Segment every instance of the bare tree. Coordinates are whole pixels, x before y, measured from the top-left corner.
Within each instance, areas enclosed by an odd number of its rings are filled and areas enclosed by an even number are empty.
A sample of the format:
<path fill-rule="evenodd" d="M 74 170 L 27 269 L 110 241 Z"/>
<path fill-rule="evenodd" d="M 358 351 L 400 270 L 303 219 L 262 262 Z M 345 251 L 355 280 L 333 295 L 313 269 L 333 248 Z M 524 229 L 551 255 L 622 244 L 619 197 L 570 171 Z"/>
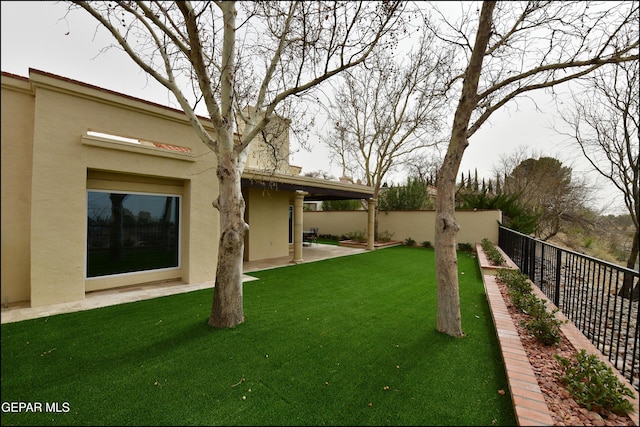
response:
<path fill-rule="evenodd" d="M 436 176 L 442 162 L 442 157 L 437 149 L 435 152 L 425 153 L 412 157 L 406 164 L 408 175 L 409 176 L 417 177 L 421 181 L 426 182 L 430 185 L 435 185 Z"/>
<path fill-rule="evenodd" d="M 364 183 L 374 188 L 373 197 L 378 198 L 385 176 L 396 168 L 404 167 L 425 148 L 434 147 L 438 142 L 438 135 L 443 125 L 445 100 L 444 89 L 448 60 L 444 52 L 432 49 L 433 36 L 421 37 L 413 51 L 407 54 L 408 63 L 398 62 L 392 50 L 384 50 L 361 66 L 341 75 L 342 84 L 333 90 L 335 99 L 331 101 L 328 116 L 335 129 L 324 140 L 334 159 L 338 159 L 345 175 L 361 177 Z"/>
<path fill-rule="evenodd" d="M 216 154 L 219 194 L 213 204 L 220 214 L 220 236 L 214 296 L 208 324 L 213 327 L 232 327 L 244 321 L 242 294 L 242 264 L 244 237 L 248 227 L 244 220 L 245 203 L 241 191 L 241 175 L 245 166 L 251 142 L 264 131 L 270 121 L 296 96 L 303 96 L 322 82 L 366 60 L 374 48 L 389 36 L 400 18 L 403 6 L 399 1 L 371 2 L 244 2 L 222 1 L 186 2 L 72 1 L 74 5 L 85 10 L 116 38 L 117 43 L 141 69 L 171 91 L 201 140 Z M 202 102 L 215 132 L 209 134 L 194 109 Z"/>
<path fill-rule="evenodd" d="M 448 19 L 442 14 L 443 25 L 437 27 L 425 22 L 441 40 L 451 46 L 457 46 L 463 57 L 459 59 L 464 66 L 451 88 L 459 90 L 458 104 L 454 115 L 449 145 L 437 178 L 436 221 L 435 225 L 436 273 L 438 299 L 437 330 L 452 336 L 462 336 L 455 237 L 459 228 L 455 218 L 455 183 L 462 157 L 471 137 L 489 118 L 493 113 L 511 101 L 532 91 L 547 88 L 587 75 L 606 65 L 638 59 L 638 2 L 619 2 L 596 5 L 589 2 L 556 2 L 552 1 L 506 2 L 484 1 L 480 10 L 474 10 L 477 3 L 466 3 L 467 9 L 459 20 Z"/>
<path fill-rule="evenodd" d="M 639 249 L 640 217 L 640 194 L 639 187 L 640 171 L 639 154 L 640 138 L 639 133 L 640 111 L 640 76 L 639 61 L 634 61 L 620 64 L 611 70 L 601 70 L 583 81 L 583 93 L 573 93 L 573 106 L 563 113 L 563 119 L 570 127 L 571 133 L 561 132 L 570 137 L 573 144 L 579 147 L 583 155 L 597 173 L 615 186 L 623 198 L 624 204 L 635 229 L 631 249 L 627 263 L 628 268 L 633 269 L 638 259 Z M 620 295 L 628 295 L 632 285 L 629 280 L 625 280 L 625 285 Z M 638 284 L 634 292 L 638 299 Z"/>

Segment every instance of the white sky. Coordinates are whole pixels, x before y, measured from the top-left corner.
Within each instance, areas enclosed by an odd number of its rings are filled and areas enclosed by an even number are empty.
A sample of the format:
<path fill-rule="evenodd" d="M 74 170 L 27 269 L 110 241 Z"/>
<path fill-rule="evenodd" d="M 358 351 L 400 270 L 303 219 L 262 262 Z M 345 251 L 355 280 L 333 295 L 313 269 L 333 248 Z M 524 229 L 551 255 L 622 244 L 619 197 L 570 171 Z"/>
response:
<path fill-rule="evenodd" d="M 66 4 L 54 2 L 1 1 L 1 71 L 27 77 L 29 67 L 158 103 L 178 107 L 176 103 L 166 90 L 145 75 L 123 52 L 114 49 L 101 53 L 101 49 L 113 42 L 104 30 L 95 38 L 96 21 L 87 14 L 75 13 L 68 20 L 64 19 Z M 566 166 L 572 167 L 575 174 L 584 174 L 588 169 L 586 161 L 576 149 L 569 149 L 564 138 L 548 128 L 554 118 L 555 108 L 543 94 L 537 94 L 538 106 L 547 113 L 536 112 L 531 101 L 521 101 L 518 106 L 509 103 L 506 109 L 497 113 L 471 138 L 462 160 L 460 172 L 466 174 L 477 170 L 480 178 L 491 178 L 502 157 L 511 155 L 520 147 L 526 147 L 537 154 L 558 158 Z M 341 176 L 341 168 L 335 164 L 330 164 L 327 148 L 317 143 L 311 152 L 300 150 L 291 155 L 290 163 L 302 167 L 302 173 L 320 170 L 329 172 L 336 177 Z M 591 183 L 598 179 L 597 207 L 604 208 L 611 213 L 625 213 L 618 208 L 622 203 L 615 189 L 603 179 L 590 174 Z M 390 176 L 387 181 L 398 184 L 405 181 L 403 176 Z M 562 121 L 556 118 L 557 125 Z"/>

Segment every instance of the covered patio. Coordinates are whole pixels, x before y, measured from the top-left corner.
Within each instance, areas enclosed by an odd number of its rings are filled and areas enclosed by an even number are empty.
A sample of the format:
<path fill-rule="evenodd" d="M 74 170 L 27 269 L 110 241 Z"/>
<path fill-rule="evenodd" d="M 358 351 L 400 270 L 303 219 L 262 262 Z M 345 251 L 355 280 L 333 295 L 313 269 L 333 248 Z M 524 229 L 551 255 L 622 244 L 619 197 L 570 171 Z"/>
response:
<path fill-rule="evenodd" d="M 303 257 L 305 263 L 323 260 L 338 257 L 351 255 L 366 252 L 366 249 L 341 246 L 330 244 L 324 244 L 320 243 L 302 247 Z M 251 272 L 275 268 L 292 265 L 293 247 L 288 256 L 254 261 L 245 261 L 243 264 L 243 272 L 245 276 L 245 280 L 251 280 L 250 275 Z"/>
<path fill-rule="evenodd" d="M 367 200 L 367 207 L 368 215 L 367 228 L 368 241 L 367 250 L 374 250 L 375 206 L 376 201 L 373 197 L 374 188 L 364 185 L 326 180 L 296 175 L 287 175 L 268 172 L 261 170 L 246 168 L 242 176 L 242 187 L 279 191 L 286 191 L 293 194 L 293 246 L 291 262 L 296 263 L 301 263 L 306 261 L 303 249 L 303 233 L 304 215 L 303 202 L 308 201 L 345 200 Z"/>

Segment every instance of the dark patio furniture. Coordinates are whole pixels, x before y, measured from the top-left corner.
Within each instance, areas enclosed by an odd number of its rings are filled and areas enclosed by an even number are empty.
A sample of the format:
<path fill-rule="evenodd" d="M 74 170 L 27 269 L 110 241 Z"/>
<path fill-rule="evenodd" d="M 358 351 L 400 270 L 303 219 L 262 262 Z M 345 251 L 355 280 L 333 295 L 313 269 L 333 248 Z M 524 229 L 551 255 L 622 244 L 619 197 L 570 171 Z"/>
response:
<path fill-rule="evenodd" d="M 319 228 L 313 227 L 308 230 L 309 231 L 303 230 L 303 243 L 308 243 L 310 246 L 314 241 L 318 246 L 318 232 Z"/>

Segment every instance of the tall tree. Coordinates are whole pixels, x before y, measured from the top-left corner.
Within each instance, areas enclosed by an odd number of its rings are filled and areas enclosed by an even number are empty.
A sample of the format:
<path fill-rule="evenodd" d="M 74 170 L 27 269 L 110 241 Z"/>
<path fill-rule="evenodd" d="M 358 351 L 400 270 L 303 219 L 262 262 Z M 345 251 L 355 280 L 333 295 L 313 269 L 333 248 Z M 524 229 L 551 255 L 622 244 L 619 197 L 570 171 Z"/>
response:
<path fill-rule="evenodd" d="M 334 97 L 327 112 L 330 123 L 334 124 L 333 132 L 323 138 L 334 159 L 338 159 L 343 169 L 351 176 L 362 177 L 363 183 L 374 188 L 373 198 L 378 198 L 383 181 L 389 172 L 407 165 L 426 148 L 435 146 L 438 142 L 438 135 L 442 127 L 446 100 L 444 96 L 444 85 L 448 77 L 448 57 L 443 52 L 431 48 L 434 37 L 428 34 L 418 40 L 411 53 L 398 55 L 391 49 L 384 49 L 361 66 L 340 75 L 341 84 L 331 92 Z"/>
<path fill-rule="evenodd" d="M 622 197 L 626 209 L 635 229 L 631 250 L 627 262 L 627 267 L 633 269 L 638 259 L 640 226 L 640 192 L 639 188 L 640 170 L 639 156 L 640 138 L 639 128 L 640 116 L 640 70 L 638 61 L 620 64 L 612 70 L 602 70 L 583 82 L 583 92 L 573 93 L 573 104 L 562 116 L 571 129 L 571 133 L 566 133 L 580 150 L 594 170 L 614 186 Z M 631 285 L 627 279 L 622 294 L 628 294 Z M 636 285 L 635 298 L 638 298 L 638 285 Z"/>
<path fill-rule="evenodd" d="M 530 157 L 520 162 L 509 170 L 505 168 L 504 193 L 519 195 L 519 202 L 537 215 L 537 221 L 534 234 L 543 240 L 547 240 L 555 236 L 561 229 L 564 224 L 571 224 L 588 225 L 586 220 L 581 217 L 581 213 L 587 204 L 589 193 L 587 186 L 584 181 L 578 177 L 573 177 L 571 167 L 563 165 L 561 161 L 552 157 L 542 156 L 538 158 Z"/>
<path fill-rule="evenodd" d="M 232 327 L 244 321 L 242 290 L 242 269 L 244 237 L 248 227 L 244 220 L 245 203 L 241 191 L 241 177 L 252 141 L 264 131 L 275 116 L 295 97 L 303 96 L 324 81 L 365 61 L 377 45 L 385 40 L 399 21 L 403 6 L 400 1 L 368 2 L 247 2 L 221 1 L 185 2 L 73 1 L 71 8 L 75 5 L 89 13 L 114 37 L 119 45 L 139 67 L 169 90 L 175 97 L 199 137 L 216 154 L 219 194 L 212 204 L 220 212 L 220 235 L 214 296 L 208 325 L 219 328 Z M 207 131 L 195 110 L 203 103 L 214 131 L 212 135 Z"/>
<path fill-rule="evenodd" d="M 449 45 L 457 46 L 464 56 L 461 61 L 464 67 L 458 76 L 461 85 L 453 84 L 452 88 L 459 90 L 458 104 L 454 116 L 448 148 L 437 178 L 438 185 L 435 228 L 436 272 L 438 298 L 437 330 L 452 336 L 462 336 L 455 237 L 459 228 L 455 218 L 455 183 L 462 157 L 471 137 L 493 113 L 511 101 L 531 91 L 547 88 L 587 75 L 606 65 L 638 59 L 638 2 L 620 2 L 595 5 L 588 2 L 557 2 L 551 1 L 511 2 L 484 1 L 480 10 L 467 10 L 457 22 L 436 11 L 445 22 L 443 26 L 431 26 L 430 21 L 425 22 L 436 36 Z M 477 3 L 466 3 L 467 7 L 475 9 Z"/>
<path fill-rule="evenodd" d="M 323 211 L 335 210 L 342 211 L 348 211 L 361 209 L 362 207 L 360 200 L 324 200 L 321 205 Z"/>
<path fill-rule="evenodd" d="M 379 210 L 383 211 L 392 210 L 412 210 L 429 209 L 433 207 L 428 187 L 427 182 L 417 177 L 408 176 L 406 184 L 402 185 L 386 187 L 380 194 L 378 202 Z"/>

